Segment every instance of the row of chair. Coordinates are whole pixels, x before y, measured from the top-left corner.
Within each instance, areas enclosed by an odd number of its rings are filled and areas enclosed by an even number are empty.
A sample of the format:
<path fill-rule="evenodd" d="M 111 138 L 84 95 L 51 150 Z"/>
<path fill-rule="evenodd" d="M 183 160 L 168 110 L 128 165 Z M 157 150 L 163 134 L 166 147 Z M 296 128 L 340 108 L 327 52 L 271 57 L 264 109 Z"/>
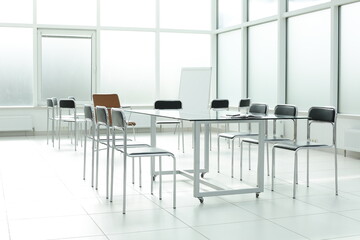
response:
<path fill-rule="evenodd" d="M 85 118 L 93 127 L 96 126 L 91 133 L 92 144 L 93 148 L 92 163 L 92 186 L 95 180 L 95 188 L 98 189 L 99 159 L 99 152 L 100 148 L 99 144 L 105 144 L 107 152 L 106 169 L 106 198 L 110 198 L 111 203 L 113 199 L 114 173 L 114 164 L 115 150 L 120 151 L 123 155 L 123 213 L 126 213 L 126 199 L 127 157 L 130 157 L 134 163 L 134 158 L 139 157 L 140 162 L 142 157 L 159 157 L 159 199 L 162 199 L 162 157 L 167 156 L 173 158 L 173 187 L 173 207 L 176 208 L 176 158 L 171 152 L 158 148 L 152 147 L 147 144 L 130 141 L 127 136 L 127 127 L 128 125 L 125 114 L 121 108 L 112 108 L 109 116 L 108 108 L 101 106 L 97 106 L 95 109 L 97 121 L 95 124 L 95 116 L 91 105 L 84 105 Z M 101 128 L 106 128 L 106 138 L 101 138 L 100 134 Z M 85 147 L 84 156 L 84 177 L 85 175 L 86 153 L 86 149 Z M 141 165 L 139 165 L 139 169 L 140 185 L 141 187 Z M 151 178 L 151 194 L 153 194 L 153 181 Z M 94 151 L 96 148 L 96 162 L 94 162 Z M 111 164 L 110 161 L 110 149 L 112 149 L 111 160 Z M 119 132 L 121 137 L 116 137 Z M 134 175 L 134 165 L 133 166 L 133 177 Z M 110 115 L 112 120 L 110 125 Z"/>
<path fill-rule="evenodd" d="M 269 143 L 273 144 L 272 155 L 272 165 L 271 169 L 272 181 L 272 190 L 274 190 L 275 166 L 275 149 L 281 149 L 295 152 L 293 190 L 293 198 L 296 198 L 296 190 L 295 186 L 298 182 L 298 151 L 305 148 L 307 151 L 307 186 L 309 186 L 309 149 L 320 148 L 334 148 L 335 168 L 335 193 L 338 194 L 337 165 L 336 131 L 336 110 L 332 107 L 313 107 L 308 110 L 307 131 L 307 140 L 303 141 L 297 141 L 297 122 L 296 117 L 298 112 L 296 106 L 285 104 L 277 105 L 274 110 L 274 115 L 279 116 L 290 116 L 293 123 L 293 128 L 294 130 L 292 138 L 286 138 L 277 135 L 276 126 L 276 120 L 273 121 L 273 134 L 268 134 L 267 123 L 265 128 L 266 134 L 265 140 L 267 151 L 267 174 L 269 175 L 270 168 L 269 163 Z M 234 139 L 240 139 L 240 180 L 242 180 L 243 143 L 249 144 L 249 170 L 251 169 L 250 150 L 250 144 L 258 144 L 257 134 L 250 131 L 246 132 L 240 132 L 240 127 L 238 132 L 226 132 L 218 134 L 218 172 L 220 172 L 220 139 L 226 139 L 231 141 L 231 177 L 234 176 Z M 314 123 L 330 124 L 332 127 L 332 143 L 315 143 L 310 140 L 311 126 Z M 268 113 L 268 107 L 266 104 L 252 103 L 249 108 L 249 114 L 259 115 L 260 114 L 267 115 Z M 241 99 L 239 106 L 244 106 Z M 250 103 L 250 99 L 246 99 L 246 103 Z"/>

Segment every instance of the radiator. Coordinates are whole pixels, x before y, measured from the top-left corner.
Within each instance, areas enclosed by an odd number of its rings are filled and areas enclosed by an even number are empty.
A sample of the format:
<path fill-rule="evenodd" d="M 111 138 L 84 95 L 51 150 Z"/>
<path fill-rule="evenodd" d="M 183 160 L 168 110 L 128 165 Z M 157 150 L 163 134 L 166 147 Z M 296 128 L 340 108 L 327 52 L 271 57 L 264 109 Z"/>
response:
<path fill-rule="evenodd" d="M 1 116 L 0 119 L 0 131 L 33 131 L 33 120 L 31 116 Z"/>

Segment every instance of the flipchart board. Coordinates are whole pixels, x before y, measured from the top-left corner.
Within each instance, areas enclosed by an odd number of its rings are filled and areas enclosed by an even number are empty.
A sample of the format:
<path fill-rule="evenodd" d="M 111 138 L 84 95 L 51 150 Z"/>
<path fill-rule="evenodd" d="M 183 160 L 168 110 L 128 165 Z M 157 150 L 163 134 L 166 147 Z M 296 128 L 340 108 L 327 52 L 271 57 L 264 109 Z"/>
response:
<path fill-rule="evenodd" d="M 195 112 L 204 111 L 209 108 L 210 91 L 211 83 L 211 67 L 193 67 L 191 68 L 182 68 L 180 83 L 179 94 L 179 99 L 182 103 L 183 110 L 187 112 Z"/>

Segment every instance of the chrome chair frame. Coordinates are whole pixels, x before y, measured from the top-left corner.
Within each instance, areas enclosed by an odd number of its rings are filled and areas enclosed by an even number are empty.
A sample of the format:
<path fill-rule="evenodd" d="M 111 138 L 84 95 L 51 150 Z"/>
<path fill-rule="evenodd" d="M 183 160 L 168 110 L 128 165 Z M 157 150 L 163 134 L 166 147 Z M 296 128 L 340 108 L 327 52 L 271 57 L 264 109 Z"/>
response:
<path fill-rule="evenodd" d="M 176 209 L 176 176 L 177 172 L 176 167 L 176 159 L 173 153 L 167 151 L 159 148 L 153 147 L 138 147 L 128 148 L 127 139 L 127 123 L 125 114 L 122 109 L 117 108 L 113 108 L 111 113 L 113 122 L 112 131 L 112 148 L 111 171 L 111 178 L 110 197 L 110 201 L 112 201 L 113 195 L 114 169 L 114 160 L 115 150 L 120 151 L 123 155 L 123 215 L 126 211 L 126 169 L 127 157 L 131 157 L 132 159 L 136 157 L 159 157 L 159 199 L 162 200 L 162 165 L 161 156 L 167 156 L 173 158 L 173 208 Z M 120 147 L 117 146 L 115 142 L 115 135 L 117 130 L 123 133 L 124 144 Z M 153 180 L 151 175 L 151 194 L 153 194 Z"/>
<path fill-rule="evenodd" d="M 264 140 L 266 144 L 267 158 L 267 175 L 270 176 L 269 155 L 269 143 L 276 143 L 289 141 L 294 142 L 297 138 L 297 120 L 295 119 L 291 119 L 293 122 L 293 137 L 292 139 L 288 138 L 284 138 L 280 136 L 277 136 L 277 126 L 276 128 L 277 119 L 273 120 L 273 132 L 272 136 L 267 135 L 265 140 L 264 138 Z M 285 104 L 280 104 L 275 106 L 274 111 L 274 115 L 281 116 L 293 116 L 293 117 L 297 116 L 297 107 L 293 105 Z M 248 154 L 249 162 L 251 162 L 251 153 L 250 148 L 251 144 L 258 144 L 258 139 L 254 138 L 245 138 L 241 140 L 240 149 L 240 180 L 242 180 L 242 173 L 243 151 L 243 143 L 248 143 L 249 145 L 249 150 Z M 251 166 L 249 163 L 249 170 L 251 170 L 250 166 Z"/>
<path fill-rule="evenodd" d="M 231 140 L 232 151 L 231 164 L 231 176 L 233 179 L 234 175 L 234 142 L 236 138 L 240 138 L 247 137 L 256 136 L 259 134 L 248 132 L 249 133 L 237 132 L 224 132 L 226 133 L 222 133 L 218 134 L 217 144 L 218 149 L 217 164 L 218 169 L 218 173 L 220 173 L 220 138 L 224 138 L 230 140 Z M 250 105 L 249 113 L 252 114 L 262 114 L 266 115 L 268 110 L 268 105 L 266 104 L 258 103 L 254 103 Z M 267 132 L 267 123 L 265 131 Z"/>
<path fill-rule="evenodd" d="M 293 198 L 296 199 L 296 184 L 298 184 L 298 152 L 302 149 L 307 149 L 307 187 L 309 187 L 309 150 L 317 148 L 334 148 L 335 176 L 335 194 L 338 195 L 338 176 L 337 157 L 336 134 L 336 117 L 337 119 L 336 109 L 333 107 L 313 107 L 309 109 L 308 114 L 309 119 L 307 121 L 307 141 L 303 142 L 298 141 L 291 143 L 290 142 L 277 144 L 274 145 L 272 151 L 272 179 L 271 190 L 274 191 L 274 182 L 275 160 L 275 150 L 278 149 L 290 150 L 295 152 L 294 161 L 294 166 L 293 189 Z M 310 131 L 312 123 L 327 123 L 332 125 L 333 135 L 332 144 L 318 143 L 314 143 L 310 141 L 311 132 Z"/>

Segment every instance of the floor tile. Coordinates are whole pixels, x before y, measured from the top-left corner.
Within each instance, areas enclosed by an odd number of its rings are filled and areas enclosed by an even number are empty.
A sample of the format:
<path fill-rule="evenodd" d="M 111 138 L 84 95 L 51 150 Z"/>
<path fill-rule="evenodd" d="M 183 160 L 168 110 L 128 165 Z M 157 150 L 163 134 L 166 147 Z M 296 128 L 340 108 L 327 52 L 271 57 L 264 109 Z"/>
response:
<path fill-rule="evenodd" d="M 177 219 L 172 216 L 167 212 L 163 210 L 145 210 L 143 211 L 136 211 L 130 212 L 130 211 L 125 214 L 119 213 L 97 214 L 91 215 L 92 218 L 105 234 L 127 233 L 141 231 L 161 230 L 166 229 L 181 228 L 187 226 Z"/>
<path fill-rule="evenodd" d="M 315 214 L 318 213 L 323 213 L 328 212 L 323 209 L 313 206 L 309 204 L 298 201 L 291 198 L 286 199 L 277 199 L 272 201 L 268 200 L 260 201 L 256 201 L 237 203 L 238 206 L 266 219 L 287 217 L 294 216 Z"/>
<path fill-rule="evenodd" d="M 173 229 L 157 231 L 143 232 L 125 234 L 115 235 L 108 235 L 109 239 L 112 240 L 147 240 L 151 239 L 162 240 L 169 240 L 167 239 L 176 240 L 186 240 L 184 239 L 191 240 L 206 240 L 207 238 L 202 235 L 198 232 L 192 229 L 188 228 L 183 228 L 179 229 Z"/>
<path fill-rule="evenodd" d="M 66 217 L 46 218 L 30 219 L 22 220 L 9 220 L 11 239 L 14 240 L 38 240 L 49 239 L 66 238 L 88 236 L 99 236 L 103 234 L 98 227 L 92 220 L 89 216 L 85 215 L 86 216 L 74 216 Z"/>
<path fill-rule="evenodd" d="M 287 229 L 313 240 L 327 239 L 343 237 L 351 236 L 356 235 L 360 235 L 360 222 L 340 215 L 335 213 L 326 213 L 324 214 L 319 214 L 302 216 L 292 217 L 286 218 L 274 219 L 272 221 Z"/>
<path fill-rule="evenodd" d="M 308 239 L 300 235 L 288 230 L 269 221 L 263 220 L 259 221 L 255 221 L 215 225 L 199 227 L 194 228 L 199 231 L 203 234 L 208 238 L 214 240 L 221 240 L 225 239 L 229 240 L 233 239 L 236 240 L 240 239 L 253 240 L 303 240 Z"/>
<path fill-rule="evenodd" d="M 170 209 L 168 210 L 175 216 L 190 226 L 198 226 L 214 224 L 227 223 L 256 220 L 260 219 L 258 216 L 231 204 L 228 203 L 212 205 L 206 205 L 206 199 L 205 197 L 205 204 L 197 205 L 199 206 L 178 208 L 176 210 Z"/>

